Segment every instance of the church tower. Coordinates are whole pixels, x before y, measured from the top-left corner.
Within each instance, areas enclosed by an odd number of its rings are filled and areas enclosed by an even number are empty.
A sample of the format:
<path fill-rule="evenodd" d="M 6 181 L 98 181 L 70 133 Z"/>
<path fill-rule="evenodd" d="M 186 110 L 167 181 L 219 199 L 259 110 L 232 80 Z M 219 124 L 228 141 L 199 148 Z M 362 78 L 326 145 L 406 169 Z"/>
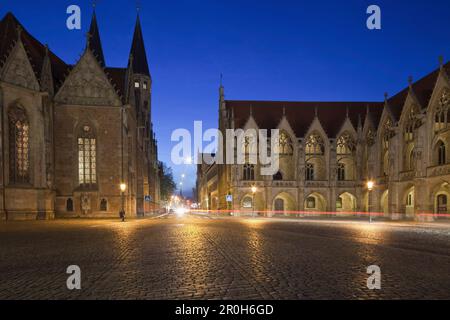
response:
<path fill-rule="evenodd" d="M 150 129 L 151 119 L 151 91 L 152 81 L 148 65 L 147 56 L 144 43 L 139 14 L 137 17 L 128 64 L 129 72 L 134 99 L 129 102 L 135 106 L 139 125 L 144 126 L 148 126 Z"/>
<path fill-rule="evenodd" d="M 136 181 L 137 185 L 136 195 L 137 201 L 137 210 L 139 215 L 152 210 L 155 202 L 159 200 L 157 189 L 158 177 L 158 169 L 156 144 L 156 140 L 153 132 L 151 116 L 151 95 L 152 79 L 150 74 L 139 14 L 137 16 L 128 64 L 128 100 L 130 105 L 134 107 L 137 124 L 136 142 L 135 143 L 137 151 L 141 156 L 138 156 Z"/>

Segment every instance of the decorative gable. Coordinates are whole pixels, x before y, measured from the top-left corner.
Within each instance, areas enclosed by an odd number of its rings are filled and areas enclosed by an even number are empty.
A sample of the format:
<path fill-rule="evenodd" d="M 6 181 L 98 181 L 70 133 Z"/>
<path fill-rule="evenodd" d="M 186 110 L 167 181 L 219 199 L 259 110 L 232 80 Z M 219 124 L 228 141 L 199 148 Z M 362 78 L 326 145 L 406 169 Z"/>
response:
<path fill-rule="evenodd" d="M 121 102 L 114 88 L 105 74 L 94 56 L 90 50 L 86 50 L 84 54 L 68 76 L 61 88 L 55 97 L 55 101 L 67 104 L 105 106 L 120 106 Z"/>
<path fill-rule="evenodd" d="M 37 79 L 27 55 L 25 49 L 21 40 L 16 42 L 16 43 L 8 58 L 6 63 L 1 73 L 0 78 L 3 81 L 22 87 L 37 91 L 39 91 L 39 83 Z"/>

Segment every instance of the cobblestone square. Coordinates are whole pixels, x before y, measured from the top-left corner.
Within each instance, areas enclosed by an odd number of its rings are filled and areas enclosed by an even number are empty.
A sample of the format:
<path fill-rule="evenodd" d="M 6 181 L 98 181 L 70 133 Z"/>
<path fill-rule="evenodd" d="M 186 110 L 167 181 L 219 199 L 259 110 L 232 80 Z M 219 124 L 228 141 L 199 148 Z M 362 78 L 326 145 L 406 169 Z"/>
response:
<path fill-rule="evenodd" d="M 450 299 L 450 228 L 447 224 L 424 225 L 409 223 L 374 223 L 343 221 L 285 221 L 250 218 L 217 218 L 193 216 L 180 217 L 167 216 L 157 219 L 131 220 L 124 223 L 113 220 L 66 220 L 0 223 L 0 299 Z M 366 268 L 371 265 L 379 265 L 382 276 L 381 290 L 368 290 Z M 81 290 L 68 290 L 66 285 L 68 265 L 78 265 L 81 269 Z"/>

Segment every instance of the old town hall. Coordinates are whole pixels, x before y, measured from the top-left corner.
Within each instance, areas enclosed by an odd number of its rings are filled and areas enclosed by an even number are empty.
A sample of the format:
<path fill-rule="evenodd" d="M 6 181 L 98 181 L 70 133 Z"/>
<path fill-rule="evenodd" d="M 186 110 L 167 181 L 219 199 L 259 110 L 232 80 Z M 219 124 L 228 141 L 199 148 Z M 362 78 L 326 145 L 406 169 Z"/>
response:
<path fill-rule="evenodd" d="M 279 155 L 279 171 L 272 176 L 260 175 L 261 164 L 246 163 L 240 164 L 208 164 L 204 162 L 198 166 L 197 183 L 199 201 L 204 209 L 227 209 L 233 212 L 256 213 L 261 215 L 318 214 L 348 214 L 374 212 L 381 216 L 396 219 L 446 219 L 450 212 L 450 63 L 441 58 L 438 68 L 416 81 L 410 77 L 406 88 L 391 97 L 386 94 L 384 101 L 372 102 L 331 102 L 226 100 L 223 85 L 219 91 L 219 128 L 224 137 L 227 129 L 242 129 L 246 132 L 250 129 L 278 129 L 280 133 L 275 149 Z M 249 142 L 246 135 L 241 148 L 249 159 Z"/>
<path fill-rule="evenodd" d="M 151 110 L 151 96 L 152 80 L 148 65 L 139 16 L 137 18 L 127 66 L 122 68 L 108 67 L 103 53 L 97 20 L 94 12 L 88 33 L 86 46 L 78 62 L 74 65 L 67 64 L 59 58 L 45 45 L 36 40 L 11 13 L 7 13 L 0 22 L 0 108 L 1 112 L 0 207 L 0 218 L 5 219 L 47 219 L 55 217 L 101 217 L 116 216 L 123 206 L 128 216 L 142 216 L 155 210 L 159 201 L 159 162 L 157 158 L 157 144 L 152 127 Z"/>

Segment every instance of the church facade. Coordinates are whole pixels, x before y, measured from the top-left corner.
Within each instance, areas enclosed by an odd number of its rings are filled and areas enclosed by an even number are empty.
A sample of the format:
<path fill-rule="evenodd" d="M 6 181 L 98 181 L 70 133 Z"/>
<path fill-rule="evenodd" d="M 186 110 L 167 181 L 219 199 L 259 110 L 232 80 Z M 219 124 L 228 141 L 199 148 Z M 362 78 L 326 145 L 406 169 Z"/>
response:
<path fill-rule="evenodd" d="M 139 17 L 136 24 L 127 67 L 120 68 L 108 67 L 105 61 L 96 16 L 94 11 L 84 51 L 79 60 L 73 65 L 67 64 L 31 35 L 11 13 L 7 13 L 0 22 L 0 108 L 1 112 L 0 207 L 0 219 L 50 219 L 55 217 L 117 217 L 120 210 L 124 208 L 127 216 L 142 216 L 158 209 L 159 201 L 159 162 L 157 158 L 157 142 L 152 128 L 151 109 L 151 96 L 152 80 L 148 65 Z"/>
<path fill-rule="evenodd" d="M 279 129 L 278 153 L 280 158 L 278 172 L 272 176 L 260 176 L 260 163 L 199 165 L 198 187 L 199 201 L 203 209 L 225 209 L 236 212 L 255 211 L 263 215 L 314 213 L 361 213 L 370 211 L 392 219 L 447 218 L 450 210 L 450 63 L 445 64 L 442 58 L 438 68 L 415 83 L 411 78 L 407 87 L 391 98 L 386 94 L 384 101 L 376 102 L 303 102 L 243 101 L 225 100 L 224 87 L 220 86 L 219 113 L 219 128 L 225 138 L 227 129 Z M 367 182 L 374 182 L 374 188 L 369 192 Z M 236 146 L 245 150 L 247 146 Z"/>

